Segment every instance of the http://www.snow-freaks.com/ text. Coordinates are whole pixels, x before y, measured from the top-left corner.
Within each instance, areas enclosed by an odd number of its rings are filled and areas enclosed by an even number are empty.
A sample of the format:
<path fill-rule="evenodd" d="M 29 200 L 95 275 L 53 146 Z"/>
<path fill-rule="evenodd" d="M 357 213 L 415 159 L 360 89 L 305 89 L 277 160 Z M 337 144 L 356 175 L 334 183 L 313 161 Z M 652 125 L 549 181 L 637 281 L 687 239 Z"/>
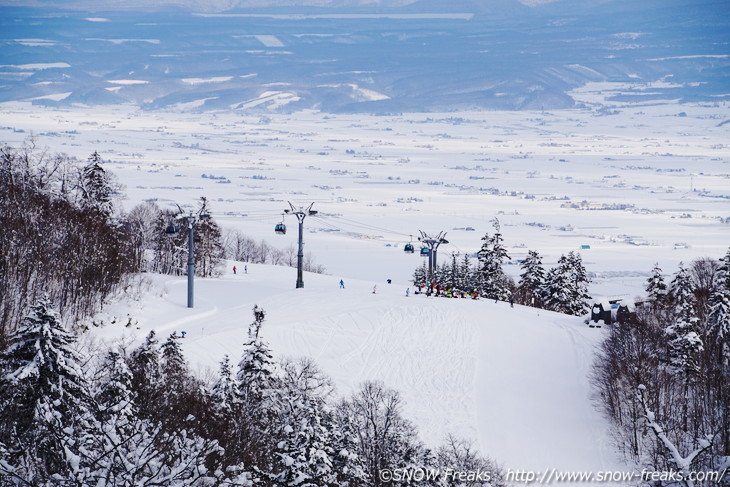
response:
<path fill-rule="evenodd" d="M 645 482 L 680 482 L 684 481 L 699 482 L 705 481 L 718 482 L 728 473 L 728 469 L 721 471 L 655 471 L 646 469 L 634 472 L 611 471 L 591 472 L 571 472 L 548 468 L 543 471 L 536 471 L 513 469 L 509 469 L 504 472 L 504 481 L 508 483 L 539 484 L 549 485 L 556 483 L 624 483 L 640 481 Z M 384 469 L 379 471 L 379 481 L 386 483 L 406 481 L 413 482 L 425 482 L 441 480 L 461 482 L 489 483 L 495 480 L 493 472 L 485 470 L 473 470 L 469 471 L 446 468 L 437 469 L 421 468 L 403 468 L 399 469 Z"/>

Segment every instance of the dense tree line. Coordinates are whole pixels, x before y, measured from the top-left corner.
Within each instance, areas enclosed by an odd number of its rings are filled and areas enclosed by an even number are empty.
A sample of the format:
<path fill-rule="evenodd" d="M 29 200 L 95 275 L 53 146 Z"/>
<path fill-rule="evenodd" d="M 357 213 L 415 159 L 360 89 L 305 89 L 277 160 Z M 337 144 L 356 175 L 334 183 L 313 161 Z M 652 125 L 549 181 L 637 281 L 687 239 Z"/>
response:
<path fill-rule="evenodd" d="M 223 233 L 223 242 L 226 258 L 247 263 L 278 265 L 297 267 L 297 249 L 292 245 L 283 250 L 272 245 L 264 240 L 257 241 L 241 232 L 236 230 L 230 230 Z M 316 263 L 311 252 L 304 253 L 303 270 L 307 272 L 325 273 L 325 266 Z"/>
<path fill-rule="evenodd" d="M 616 442 L 626 457 L 642 466 L 659 471 L 691 472 L 722 471 L 730 466 L 730 249 L 721 260 L 699 259 L 687 267 L 681 264 L 669 283 L 665 282 L 661 269 L 656 264 L 647 281 L 647 301 L 636 308 L 636 317 L 623 323 L 614 324 L 600 350 L 594 369 L 593 381 L 600 404 L 613 423 Z M 726 475 L 720 485 L 730 485 L 730 475 Z"/>
<path fill-rule="evenodd" d="M 180 338 L 175 332 L 160 343 L 153 331 L 131 352 L 119 347 L 97 355 L 97 360 L 74 351 L 75 334 L 66 331 L 46 298 L 37 303 L 10 338 L 10 346 L 0 357 L 0 485 L 5 486 L 224 486 L 385 486 L 379 475 L 383 469 L 416 468 L 491 472 L 491 486 L 504 485 L 504 474 L 494 462 L 479 455 L 468 442 L 449 437 L 438 450 L 429 450 L 419 440 L 415 426 L 401 415 L 401 395 L 378 382 L 367 382 L 348 398 L 337 399 L 331 380 L 308 359 L 277 361 L 260 332 L 266 314 L 257 306 L 237 366 L 224 356 L 215 379 L 207 382 L 191 373 L 180 348 Z M 458 481 L 444 475 L 422 485 L 455 486 Z M 468 485 L 487 485 L 477 480 Z"/>
<path fill-rule="evenodd" d="M 20 148 L 0 147 L 0 249 L 0 351 L 4 348 L 8 334 L 14 329 L 26 307 L 46 292 L 70 321 L 97 311 L 106 297 L 128 284 L 126 274 L 137 270 L 134 247 L 127 226 L 115 216 L 115 200 L 119 187 L 103 167 L 99 156 L 96 152 L 84 163 L 79 163 L 59 154 L 51 155 L 35 146 L 35 141 L 31 138 Z"/>
<path fill-rule="evenodd" d="M 561 256 L 555 267 L 546 270 L 543 265 L 541 256 L 535 251 L 530 251 L 520 264 L 522 272 L 518 283 L 504 273 L 503 266 L 510 258 L 503 244 L 499 223 L 495 218 L 493 224 L 495 231 L 491 236 L 488 232 L 482 239 L 483 244 L 477 255 L 477 260 L 474 264 L 467 253 L 459 260 L 454 253 L 450 263 L 444 264 L 433 270 L 433 276 L 429 277 L 427 268 L 425 263 L 414 271 L 413 283 L 417 286 L 425 288 L 428 293 L 440 290 L 445 295 L 478 295 L 485 298 L 512 302 L 578 316 L 585 314 L 589 309 L 590 296 L 588 292 L 589 279 L 580 254 L 572 251 Z"/>

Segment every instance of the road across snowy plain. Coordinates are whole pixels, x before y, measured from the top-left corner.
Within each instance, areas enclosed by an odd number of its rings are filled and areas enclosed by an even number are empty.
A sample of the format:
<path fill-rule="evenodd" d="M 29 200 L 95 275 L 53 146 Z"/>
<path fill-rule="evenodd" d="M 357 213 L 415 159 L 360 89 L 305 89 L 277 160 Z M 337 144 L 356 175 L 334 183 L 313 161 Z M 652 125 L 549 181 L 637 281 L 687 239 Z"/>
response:
<path fill-rule="evenodd" d="M 305 289 L 294 290 L 295 269 L 248 264 L 248 274 L 228 275 L 218 279 L 196 279 L 195 309 L 186 309 L 186 279 L 151 275 L 151 289 L 140 302 L 114 304 L 108 311 L 121 317 L 129 313 L 139 325 L 130 327 L 110 325 L 94 331 L 109 342 L 126 335 L 126 342 L 141 339 L 154 328 L 162 341 L 171 333 L 186 331 L 183 348 L 194 369 L 214 371 L 225 353 L 238 362 L 255 303 L 267 310 L 267 318 L 261 334 L 271 345 L 276 356 L 311 356 L 334 380 L 341 395 L 352 393 L 364 380 L 379 380 L 403 393 L 405 416 L 417 424 L 422 438 L 429 446 L 437 446 L 449 432 L 475 441 L 482 451 L 512 469 L 578 471 L 597 471 L 623 469 L 610 446 L 608 425 L 591 403 L 588 376 L 596 347 L 605 330 L 588 328 L 581 319 L 500 302 L 405 295 L 405 286 L 345 279 L 346 289 L 339 289 L 339 276 L 305 275 Z"/>

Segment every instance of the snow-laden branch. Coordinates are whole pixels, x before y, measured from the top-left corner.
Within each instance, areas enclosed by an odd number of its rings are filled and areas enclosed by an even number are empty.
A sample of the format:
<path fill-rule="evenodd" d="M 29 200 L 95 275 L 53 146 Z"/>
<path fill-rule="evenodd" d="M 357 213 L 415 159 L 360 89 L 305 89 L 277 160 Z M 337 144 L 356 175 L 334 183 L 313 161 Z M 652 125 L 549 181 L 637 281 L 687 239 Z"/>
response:
<path fill-rule="evenodd" d="M 642 384 L 638 386 L 638 391 L 637 395 L 642 407 L 647 424 L 653 431 L 658 438 L 669 453 L 671 460 L 683 474 L 685 484 L 689 487 L 693 487 L 694 483 L 689 478 L 691 463 L 703 452 L 712 446 L 711 440 L 714 438 L 706 439 L 700 439 L 698 443 L 698 447 L 685 457 L 681 455 L 678 449 L 674 444 L 667 436 L 662 426 L 656 420 L 655 414 L 648 406 L 645 396 L 646 387 Z"/>

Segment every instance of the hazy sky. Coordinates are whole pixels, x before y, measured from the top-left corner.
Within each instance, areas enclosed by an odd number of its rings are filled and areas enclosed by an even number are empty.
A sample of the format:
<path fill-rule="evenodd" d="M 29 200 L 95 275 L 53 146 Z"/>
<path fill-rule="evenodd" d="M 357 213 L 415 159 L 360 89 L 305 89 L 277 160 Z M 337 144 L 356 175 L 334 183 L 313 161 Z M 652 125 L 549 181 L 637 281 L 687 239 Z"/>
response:
<path fill-rule="evenodd" d="M 254 8 L 272 6 L 314 6 L 325 7 L 373 5 L 378 5 L 391 7 L 406 5 L 417 0 L 0 0 L 0 5 L 29 6 L 40 7 L 44 6 L 81 8 L 95 10 L 99 10 L 107 8 L 118 9 L 128 9 L 167 6 L 175 6 L 188 7 L 201 10 L 225 10 L 233 8 Z"/>
<path fill-rule="evenodd" d="M 213 12 L 229 10 L 235 8 L 257 8 L 279 6 L 349 7 L 364 6 L 398 7 L 413 3 L 418 0 L 0 0 L 0 5 L 8 6 L 52 7 L 69 8 L 93 11 L 110 10 L 145 10 L 168 6 L 177 6 L 199 11 Z M 550 2 L 556 0 L 517 0 L 524 4 L 531 5 Z M 490 0 L 473 0 L 478 4 L 489 4 Z M 443 0 L 444 5 L 449 5 L 450 0 Z"/>

